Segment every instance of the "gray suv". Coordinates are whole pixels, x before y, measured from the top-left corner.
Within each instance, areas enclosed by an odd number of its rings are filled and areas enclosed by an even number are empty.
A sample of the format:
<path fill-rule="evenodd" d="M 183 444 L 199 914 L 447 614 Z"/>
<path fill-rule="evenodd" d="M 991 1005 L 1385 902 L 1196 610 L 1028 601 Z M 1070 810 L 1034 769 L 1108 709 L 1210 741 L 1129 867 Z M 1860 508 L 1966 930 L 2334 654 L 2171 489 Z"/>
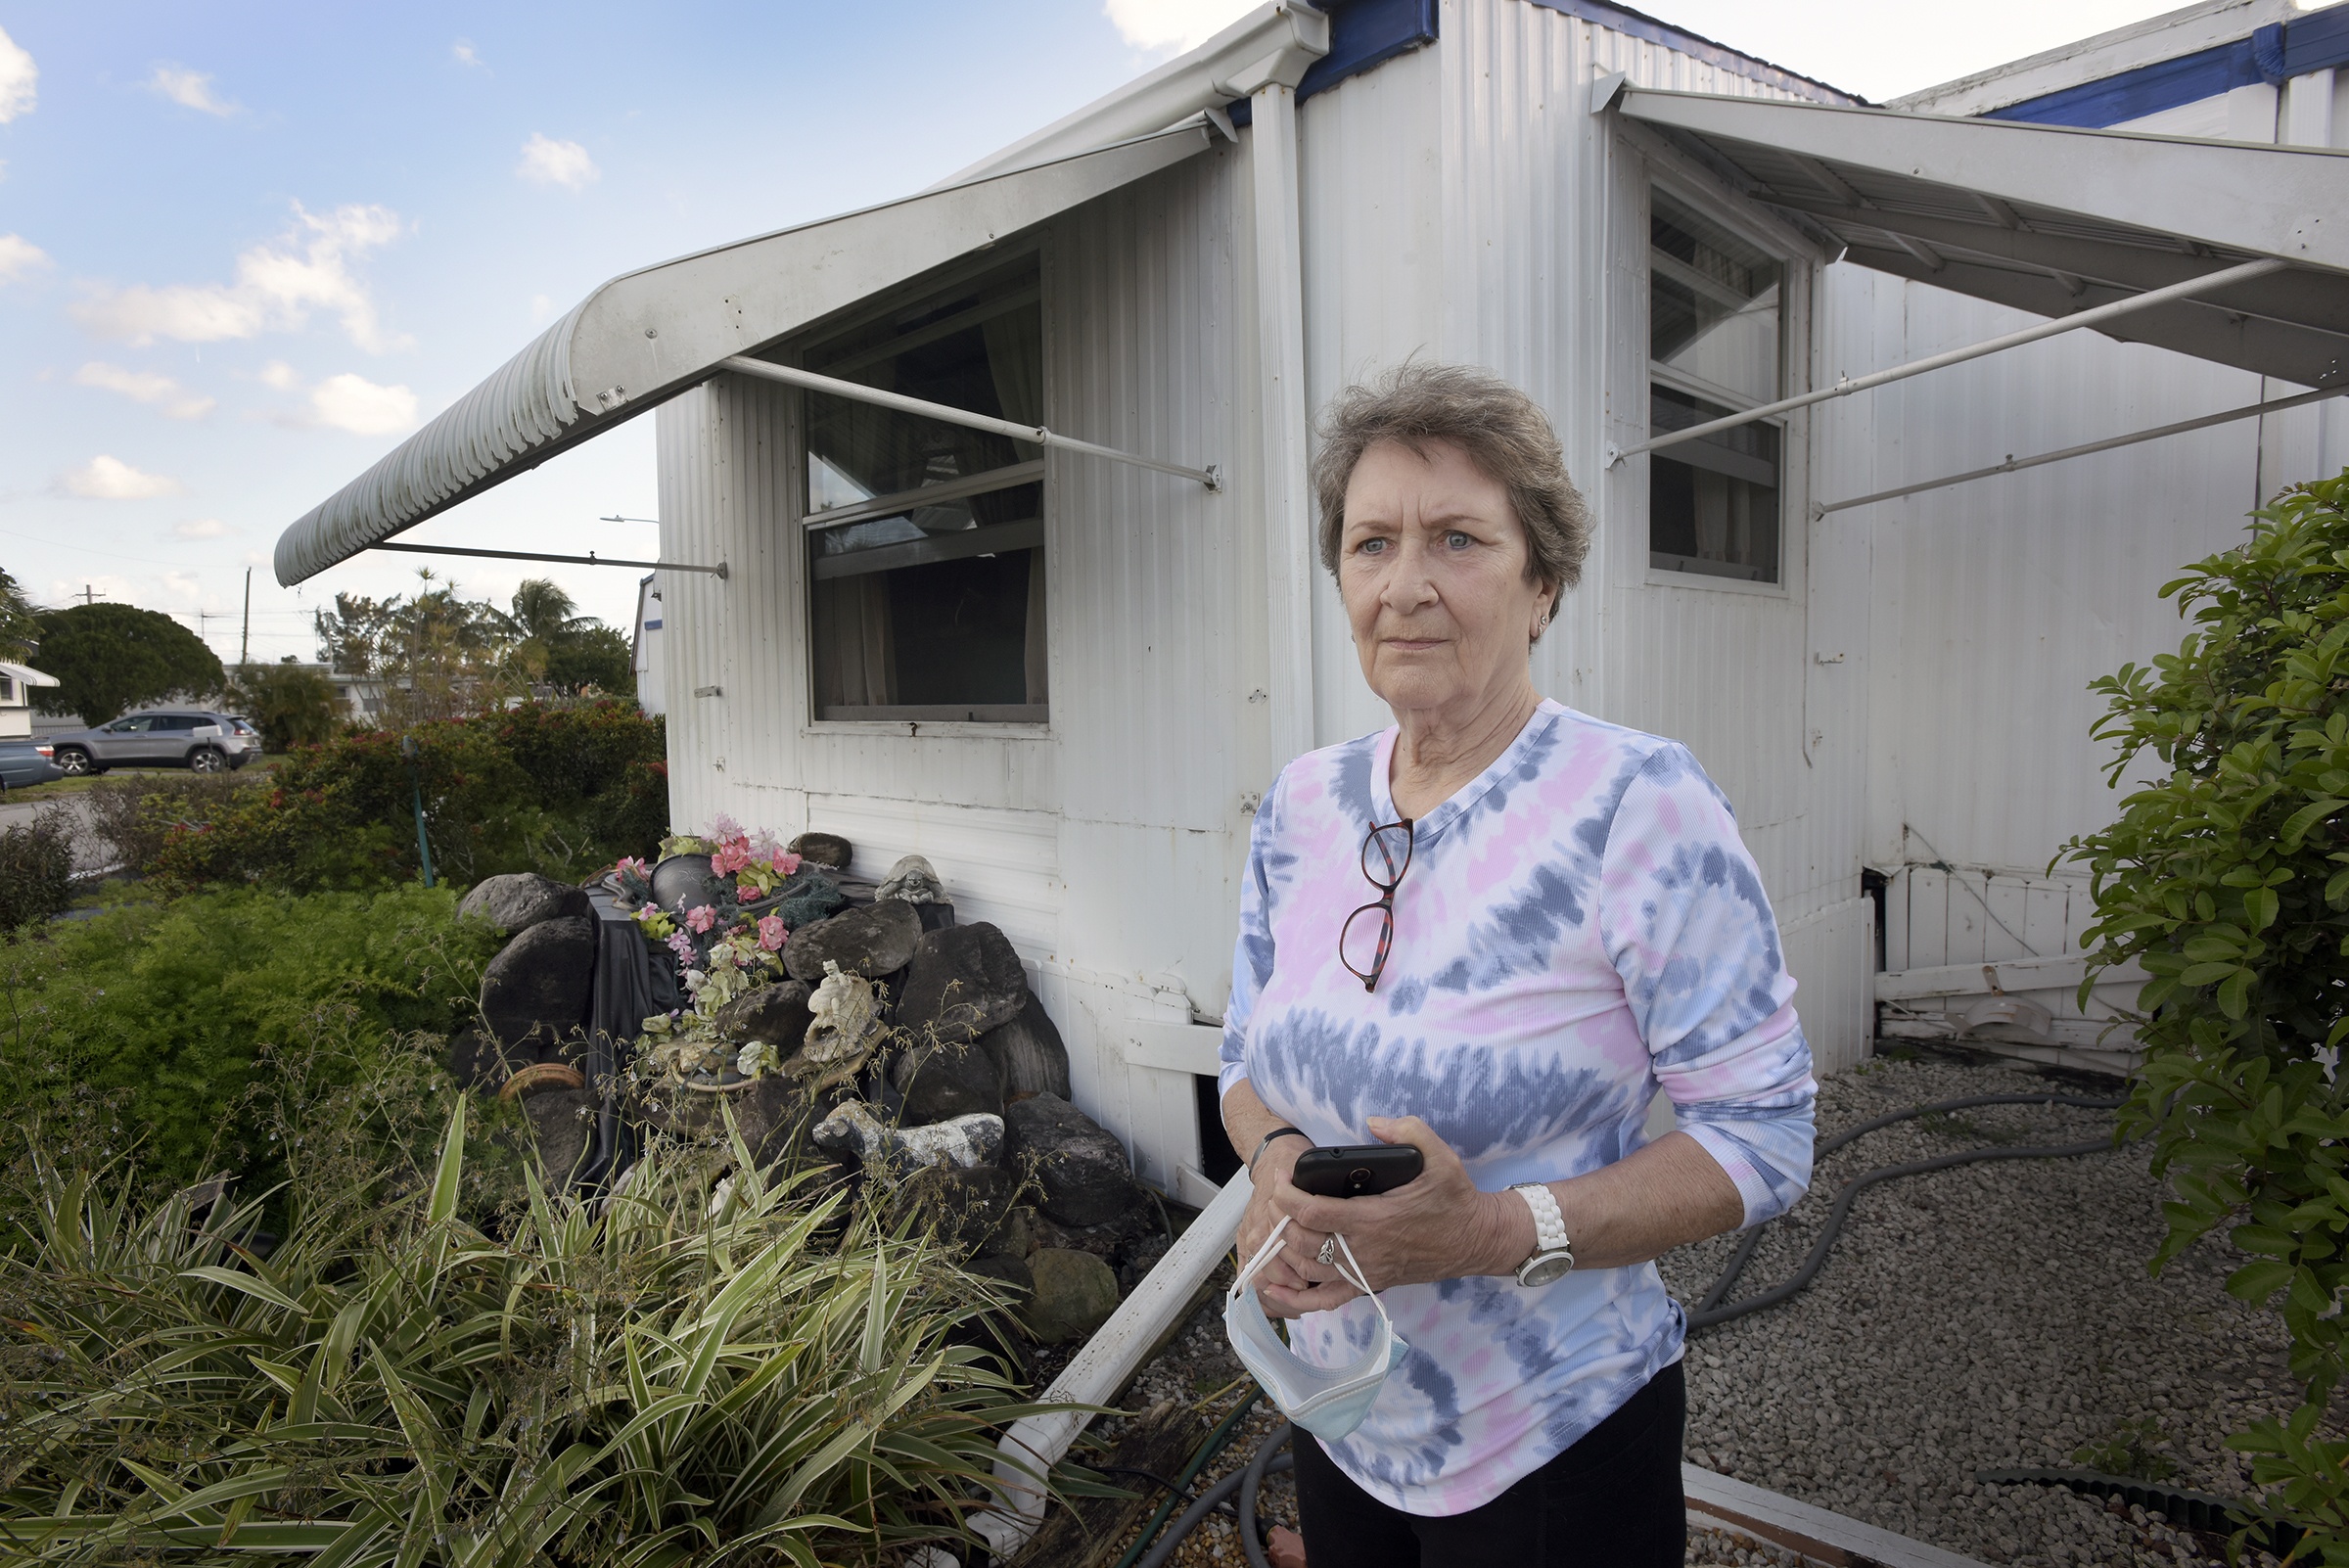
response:
<path fill-rule="evenodd" d="M 241 768 L 260 753 L 260 738 L 253 726 L 240 717 L 207 711 L 158 710 L 130 714 L 95 728 L 59 733 L 45 738 L 54 748 L 54 764 L 69 775 L 96 774 L 116 766 L 156 767 L 184 766 L 203 773 Z"/>

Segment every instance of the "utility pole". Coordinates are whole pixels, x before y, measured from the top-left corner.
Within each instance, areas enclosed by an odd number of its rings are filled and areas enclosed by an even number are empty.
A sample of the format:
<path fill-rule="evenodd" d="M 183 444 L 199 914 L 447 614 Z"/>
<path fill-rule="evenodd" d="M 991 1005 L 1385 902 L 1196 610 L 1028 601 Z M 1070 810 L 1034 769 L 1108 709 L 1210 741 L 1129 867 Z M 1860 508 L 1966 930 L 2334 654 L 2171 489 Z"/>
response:
<path fill-rule="evenodd" d="M 252 570 L 249 566 L 245 575 L 244 613 L 244 628 L 241 642 L 240 665 L 250 663 L 251 596 Z"/>
<path fill-rule="evenodd" d="M 85 588 L 83 596 L 86 606 L 94 601 L 95 595 L 92 585 L 85 583 Z"/>

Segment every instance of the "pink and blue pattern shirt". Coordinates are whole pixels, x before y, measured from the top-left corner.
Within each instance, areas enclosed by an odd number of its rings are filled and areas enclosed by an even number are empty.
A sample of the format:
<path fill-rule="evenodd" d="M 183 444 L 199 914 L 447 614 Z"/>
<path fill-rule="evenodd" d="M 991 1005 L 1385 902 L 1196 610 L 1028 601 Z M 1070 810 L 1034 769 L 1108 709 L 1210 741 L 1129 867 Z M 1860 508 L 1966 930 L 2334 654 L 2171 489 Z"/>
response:
<path fill-rule="evenodd" d="M 1815 1085 L 1772 910 L 1727 804 L 1685 748 L 1544 701 L 1510 747 L 1477 778 L 1415 824 L 1412 859 L 1396 895 L 1393 950 L 1374 994 L 1341 965 L 1337 936 L 1350 911 L 1375 898 L 1358 858 L 1369 826 L 1399 818 L 1388 789 L 1395 728 L 1300 757 L 1285 768 L 1254 821 L 1219 1088 L 1247 1080 L 1267 1107 L 1322 1144 L 1369 1143 L 1368 1117 L 1419 1115 L 1458 1152 L 1480 1189 L 1566 1178 L 1623 1159 L 1644 1143 L 1649 1107 L 1658 1091 L 1741 1192 L 1748 1226 L 1784 1212 L 1810 1180 Z M 1389 1376 L 1363 1426 L 1324 1450 L 1374 1498 L 1418 1516 L 1454 1515 L 1487 1502 L 1571 1446 L 1681 1354 L 1685 1319 L 1652 1265 L 1578 1270 L 1531 1290 L 1502 1275 L 1394 1287 L 1381 1296 L 1410 1353 Z M 1308 1360 L 1335 1366 L 1359 1359 L 1375 1319 L 1366 1301 L 1293 1323 L 1291 1345 Z"/>

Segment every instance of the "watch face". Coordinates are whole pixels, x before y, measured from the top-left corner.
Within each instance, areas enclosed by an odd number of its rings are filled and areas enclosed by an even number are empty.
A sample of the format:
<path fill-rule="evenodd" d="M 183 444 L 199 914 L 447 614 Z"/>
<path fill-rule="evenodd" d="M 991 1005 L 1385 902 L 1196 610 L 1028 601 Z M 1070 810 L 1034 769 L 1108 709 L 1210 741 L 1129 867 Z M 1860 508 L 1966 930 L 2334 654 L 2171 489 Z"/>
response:
<path fill-rule="evenodd" d="M 1520 1284 L 1529 1287 L 1540 1287 L 1555 1282 L 1570 1272 L 1574 1266 L 1571 1254 L 1562 1252 L 1541 1256 L 1529 1262 L 1521 1270 L 1518 1276 Z"/>

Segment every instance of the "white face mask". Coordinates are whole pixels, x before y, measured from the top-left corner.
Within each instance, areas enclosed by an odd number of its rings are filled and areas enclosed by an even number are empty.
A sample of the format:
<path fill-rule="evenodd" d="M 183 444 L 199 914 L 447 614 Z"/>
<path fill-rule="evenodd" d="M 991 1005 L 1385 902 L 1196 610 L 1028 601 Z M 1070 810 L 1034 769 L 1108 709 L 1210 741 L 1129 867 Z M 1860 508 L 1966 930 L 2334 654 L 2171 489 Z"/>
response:
<path fill-rule="evenodd" d="M 1364 1357 L 1345 1367 L 1325 1368 L 1302 1360 L 1282 1342 L 1250 1282 L 1278 1252 L 1289 1220 L 1285 1217 L 1240 1271 L 1226 1298 L 1224 1320 L 1228 1338 L 1236 1354 L 1284 1415 L 1315 1436 L 1334 1441 L 1345 1437 L 1361 1424 L 1393 1365 L 1399 1364 L 1409 1348 L 1396 1335 L 1383 1304 L 1369 1287 L 1343 1235 L 1335 1237 L 1343 1261 L 1336 1264 L 1342 1275 L 1363 1292 L 1377 1313 L 1378 1324 Z"/>

